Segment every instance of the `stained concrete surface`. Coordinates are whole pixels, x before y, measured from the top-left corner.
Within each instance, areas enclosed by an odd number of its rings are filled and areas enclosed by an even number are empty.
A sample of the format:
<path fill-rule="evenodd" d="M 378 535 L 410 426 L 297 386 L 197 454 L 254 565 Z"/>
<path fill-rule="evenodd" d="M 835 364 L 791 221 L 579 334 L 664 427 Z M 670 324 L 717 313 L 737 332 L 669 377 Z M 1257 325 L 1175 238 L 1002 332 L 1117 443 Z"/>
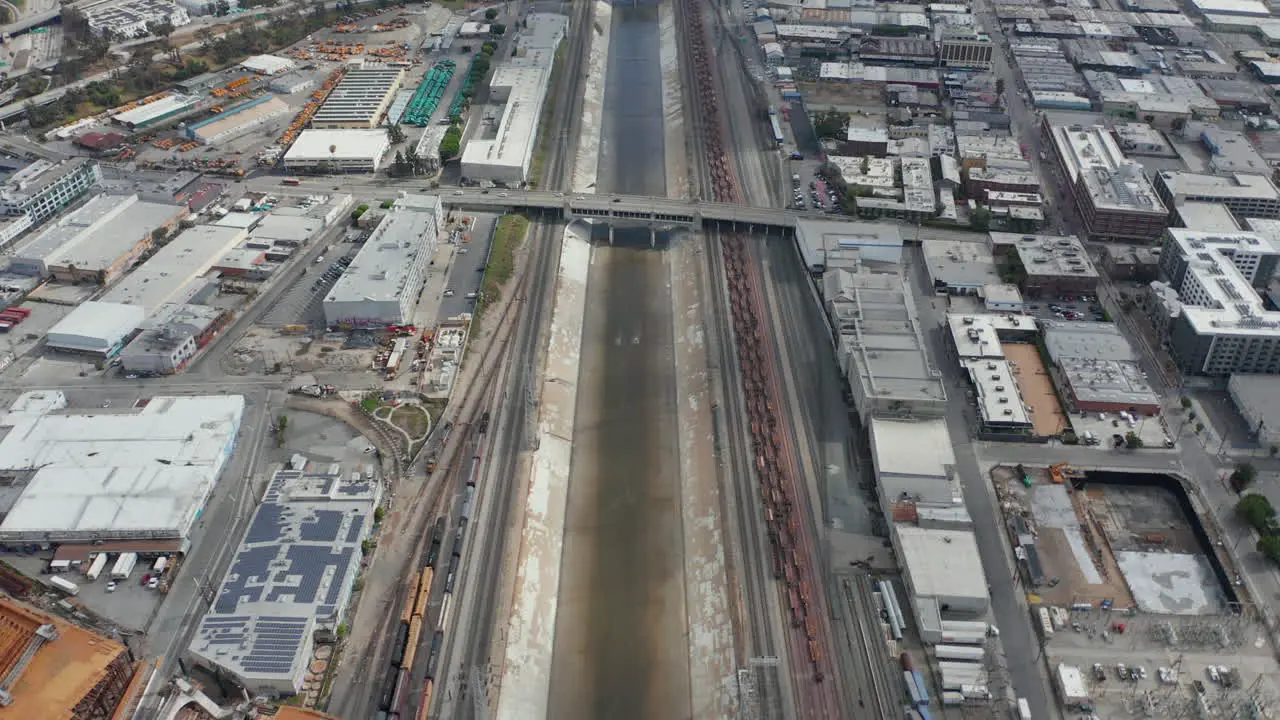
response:
<path fill-rule="evenodd" d="M 1223 612 L 1225 606 L 1221 592 L 1207 560 L 1199 555 L 1172 553 L 1124 551 L 1115 554 L 1140 611 L 1162 614 L 1197 615 Z"/>
<path fill-rule="evenodd" d="M 565 719 L 683 717 L 689 716 L 689 676 L 681 553 L 680 493 L 676 427 L 676 394 L 670 295 L 665 253 L 648 249 L 649 231 L 617 230 L 614 247 L 597 247 L 589 281 L 566 529 L 549 717 Z"/>

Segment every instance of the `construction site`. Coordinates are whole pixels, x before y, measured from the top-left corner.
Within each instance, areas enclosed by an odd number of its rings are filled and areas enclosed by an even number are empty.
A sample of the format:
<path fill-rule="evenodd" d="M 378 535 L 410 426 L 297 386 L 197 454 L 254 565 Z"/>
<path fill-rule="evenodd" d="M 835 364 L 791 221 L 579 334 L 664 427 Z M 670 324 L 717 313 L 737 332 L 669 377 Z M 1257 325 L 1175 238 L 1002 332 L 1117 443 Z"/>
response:
<path fill-rule="evenodd" d="M 1037 633 L 1058 700 L 1069 709 L 1096 712 L 1105 717 L 1200 718 L 1266 717 L 1255 713 L 1280 701 L 1274 681 L 1278 667 L 1259 609 L 1237 595 L 1238 579 L 1212 528 L 1203 524 L 1178 477 L 1152 473 L 1083 472 L 1061 463 L 1047 467 L 999 466 L 990 471 Z"/>

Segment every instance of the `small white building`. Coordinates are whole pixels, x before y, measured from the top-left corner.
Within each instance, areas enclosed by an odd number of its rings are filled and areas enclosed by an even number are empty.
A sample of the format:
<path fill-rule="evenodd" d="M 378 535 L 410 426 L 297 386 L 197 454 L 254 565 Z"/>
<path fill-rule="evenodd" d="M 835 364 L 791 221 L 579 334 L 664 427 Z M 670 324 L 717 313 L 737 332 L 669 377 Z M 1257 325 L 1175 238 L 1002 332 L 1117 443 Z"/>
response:
<path fill-rule="evenodd" d="M 46 337 L 46 344 L 50 347 L 64 351 L 107 357 L 114 355 L 134 331 L 144 323 L 146 315 L 145 310 L 139 306 L 107 302 L 88 301 L 79 306 L 50 329 Z"/>
<path fill-rule="evenodd" d="M 294 69 L 295 63 L 290 59 L 274 55 L 256 55 L 245 59 L 239 64 L 242 68 L 261 75 L 277 75 Z"/>
<path fill-rule="evenodd" d="M 302 132 L 284 157 L 284 165 L 291 170 L 310 170 L 340 173 L 351 172 L 376 172 L 381 165 L 390 145 L 386 130 L 381 129 L 310 129 Z"/>
<path fill-rule="evenodd" d="M 1061 663 L 1055 668 L 1054 679 L 1064 705 L 1075 707 L 1088 704 L 1090 700 L 1087 683 L 1084 674 L 1079 667 Z"/>
<path fill-rule="evenodd" d="M 984 570 L 973 531 L 927 528 L 894 523 L 892 533 L 904 571 L 904 579 L 911 596 L 935 598 L 942 612 L 979 616 L 987 611 L 989 601 Z"/>

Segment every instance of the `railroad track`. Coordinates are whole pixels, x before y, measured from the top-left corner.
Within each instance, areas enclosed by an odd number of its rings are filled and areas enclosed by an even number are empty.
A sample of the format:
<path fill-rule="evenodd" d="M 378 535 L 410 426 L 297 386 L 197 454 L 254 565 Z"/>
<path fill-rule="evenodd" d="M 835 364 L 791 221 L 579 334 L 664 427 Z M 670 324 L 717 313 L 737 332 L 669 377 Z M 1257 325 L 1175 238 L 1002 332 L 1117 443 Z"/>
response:
<path fill-rule="evenodd" d="M 751 443 L 742 393 L 734 391 L 741 384 L 734 343 L 721 341 L 718 335 L 710 333 L 714 345 L 712 370 L 716 382 L 722 383 L 724 403 L 712 408 L 717 440 L 717 455 L 724 487 L 732 489 L 732 511 L 725 511 L 725 518 L 734 517 L 736 527 L 727 549 L 730 575 L 737 581 L 729 584 L 739 619 L 738 626 L 745 636 L 739 639 L 739 665 L 752 675 L 750 687 L 740 687 L 743 717 L 764 720 L 783 717 L 784 700 L 776 666 L 764 665 L 750 667 L 753 658 L 777 657 L 778 647 L 771 618 L 778 612 L 769 602 L 768 585 L 773 573 L 765 551 L 766 532 L 761 529 L 760 498 L 753 482 L 754 472 L 748 461 Z M 709 253 L 705 253 L 711 310 L 715 328 L 732 327 L 730 303 L 727 297 L 722 255 L 714 251 L 717 239 L 708 238 Z M 722 494 L 727 504 L 730 492 Z"/>

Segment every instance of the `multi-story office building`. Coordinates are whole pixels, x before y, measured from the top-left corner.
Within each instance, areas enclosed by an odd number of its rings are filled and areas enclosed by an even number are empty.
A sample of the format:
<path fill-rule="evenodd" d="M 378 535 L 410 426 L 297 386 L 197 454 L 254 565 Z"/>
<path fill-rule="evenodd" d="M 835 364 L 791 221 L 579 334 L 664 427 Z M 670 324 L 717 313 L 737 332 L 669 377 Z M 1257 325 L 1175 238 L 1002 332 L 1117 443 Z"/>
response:
<path fill-rule="evenodd" d="M 1160 259 L 1161 269 L 1176 294 L 1176 299 L 1166 294 L 1155 296 L 1155 311 L 1161 314 L 1171 353 L 1180 370 L 1188 374 L 1225 375 L 1236 373 L 1280 373 L 1280 312 L 1268 310 L 1258 292 L 1268 286 L 1275 273 L 1280 249 L 1272 240 L 1253 232 L 1217 233 L 1170 227 L 1167 232 Z"/>
<path fill-rule="evenodd" d="M 1139 165 L 1124 156 L 1111 133 L 1103 126 L 1051 125 L 1046 117 L 1041 129 L 1053 151 L 1060 170 L 1068 180 L 1079 214 L 1085 225 L 1089 238 L 1097 240 L 1150 242 L 1160 237 L 1168 222 L 1168 212 Z"/>
<path fill-rule="evenodd" d="M 43 160 L 37 160 L 11 176 L 0 190 L 0 212 L 8 216 L 27 215 L 33 224 L 39 224 L 102 182 L 101 170 L 96 161 L 86 158 L 74 158 L 57 163 Z"/>
<path fill-rule="evenodd" d="M 1156 191 L 1167 207 L 1172 208 L 1187 202 L 1223 203 L 1241 222 L 1245 218 L 1280 218 L 1280 191 L 1265 175 L 1239 173 L 1223 176 L 1164 170 L 1156 175 L 1154 181 Z"/>

